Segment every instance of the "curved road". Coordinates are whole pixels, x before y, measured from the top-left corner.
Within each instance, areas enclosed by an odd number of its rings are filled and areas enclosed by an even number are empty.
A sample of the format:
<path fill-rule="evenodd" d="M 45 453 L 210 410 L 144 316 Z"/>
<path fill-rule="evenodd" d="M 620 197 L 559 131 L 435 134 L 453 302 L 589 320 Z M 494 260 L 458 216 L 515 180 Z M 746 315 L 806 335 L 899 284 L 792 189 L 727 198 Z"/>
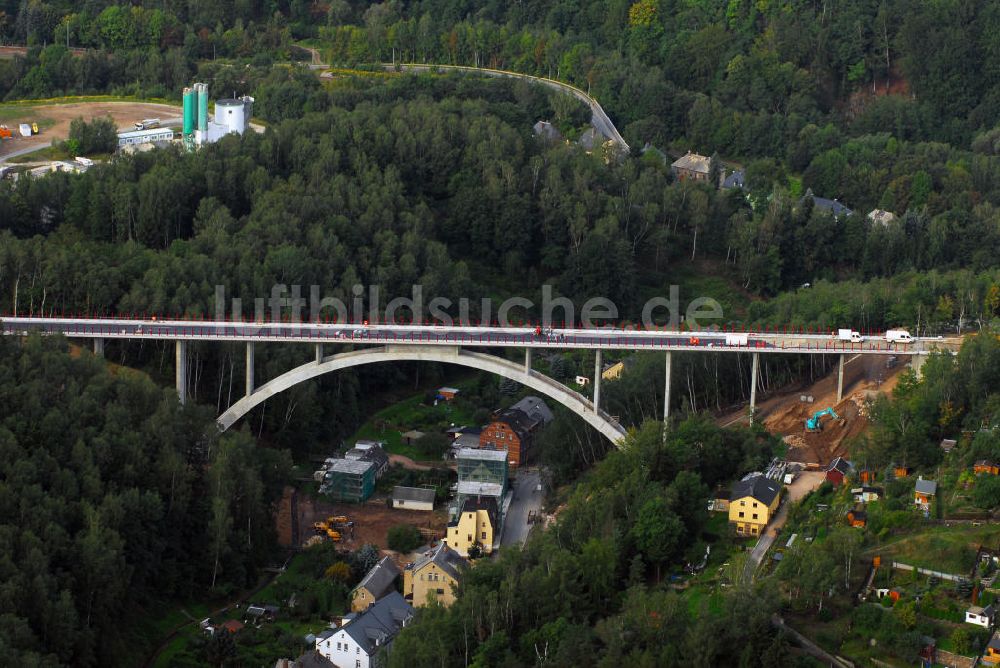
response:
<path fill-rule="evenodd" d="M 568 94 L 574 97 L 589 107 L 592 113 L 591 123 L 597 131 L 613 141 L 625 152 L 629 152 L 630 148 L 599 103 L 584 91 L 571 85 L 552 79 L 503 70 L 466 66 L 427 64 L 415 64 L 383 64 L 383 68 L 411 72 L 446 71 L 466 72 L 501 78 L 515 78 L 542 85 L 561 93 Z"/>

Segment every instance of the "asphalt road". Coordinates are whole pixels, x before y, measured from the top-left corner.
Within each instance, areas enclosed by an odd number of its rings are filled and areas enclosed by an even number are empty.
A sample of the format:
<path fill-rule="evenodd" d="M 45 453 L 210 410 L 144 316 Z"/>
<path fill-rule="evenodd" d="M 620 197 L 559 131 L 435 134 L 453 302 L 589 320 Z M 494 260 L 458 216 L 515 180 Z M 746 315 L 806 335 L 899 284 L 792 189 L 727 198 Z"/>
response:
<path fill-rule="evenodd" d="M 615 328 L 593 329 L 560 328 L 543 330 L 536 327 L 449 326 L 390 324 L 364 325 L 312 323 L 254 323 L 250 322 L 18 317 L 2 317 L 0 321 L 0 333 L 21 335 L 29 332 L 58 333 L 74 338 L 189 340 L 218 340 L 323 343 L 540 348 L 567 348 L 639 350 L 681 350 L 743 352 L 893 354 L 921 354 L 936 348 L 948 351 L 956 350 L 961 340 L 943 339 L 918 339 L 912 344 L 887 343 L 882 337 L 873 336 L 860 343 L 843 342 L 825 334 L 750 333 L 734 336 L 714 331 L 688 332 Z"/>
<path fill-rule="evenodd" d="M 514 487 L 514 496 L 504 519 L 504 528 L 501 540 L 501 547 L 524 543 L 527 539 L 531 526 L 527 522 L 529 511 L 539 512 L 541 508 L 544 494 L 536 489 L 540 481 L 540 476 L 537 470 L 519 470 Z"/>

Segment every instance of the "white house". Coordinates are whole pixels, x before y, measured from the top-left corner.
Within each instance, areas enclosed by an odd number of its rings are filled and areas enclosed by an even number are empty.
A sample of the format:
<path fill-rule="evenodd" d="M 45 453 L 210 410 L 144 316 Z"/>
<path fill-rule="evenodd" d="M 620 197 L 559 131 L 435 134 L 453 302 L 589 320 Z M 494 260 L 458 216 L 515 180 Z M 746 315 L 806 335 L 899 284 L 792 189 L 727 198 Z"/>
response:
<path fill-rule="evenodd" d="M 981 626 L 988 629 L 992 628 L 994 620 L 995 612 L 992 604 L 985 607 L 971 606 L 966 610 L 964 622 Z"/>
<path fill-rule="evenodd" d="M 373 603 L 365 612 L 346 616 L 344 626 L 328 629 L 316 637 L 316 652 L 340 668 L 382 668 L 381 652 L 389 653 L 394 637 L 409 623 L 413 616 L 413 609 L 396 590 Z"/>

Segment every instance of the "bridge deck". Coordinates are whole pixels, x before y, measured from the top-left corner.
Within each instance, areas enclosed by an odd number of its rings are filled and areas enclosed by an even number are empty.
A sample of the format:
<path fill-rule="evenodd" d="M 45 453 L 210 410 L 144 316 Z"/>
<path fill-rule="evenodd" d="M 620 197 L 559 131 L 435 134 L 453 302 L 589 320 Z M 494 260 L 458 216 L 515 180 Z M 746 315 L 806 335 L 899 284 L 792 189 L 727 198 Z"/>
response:
<path fill-rule="evenodd" d="M 910 344 L 891 343 L 876 334 L 858 343 L 840 340 L 828 334 L 762 332 L 741 334 L 739 342 L 718 331 L 693 331 L 625 329 L 586 329 L 556 328 L 539 335 L 534 327 L 515 327 L 403 325 L 339 325 L 319 323 L 253 323 L 218 321 L 21 317 L 0 317 L 0 331 L 5 334 L 23 335 L 27 333 L 60 334 L 73 338 L 322 343 L 373 345 L 407 345 L 515 348 L 655 350 L 670 350 L 704 352 L 748 352 L 806 354 L 892 354 L 925 355 L 935 351 L 956 352 L 961 343 L 961 338 L 917 338 Z"/>

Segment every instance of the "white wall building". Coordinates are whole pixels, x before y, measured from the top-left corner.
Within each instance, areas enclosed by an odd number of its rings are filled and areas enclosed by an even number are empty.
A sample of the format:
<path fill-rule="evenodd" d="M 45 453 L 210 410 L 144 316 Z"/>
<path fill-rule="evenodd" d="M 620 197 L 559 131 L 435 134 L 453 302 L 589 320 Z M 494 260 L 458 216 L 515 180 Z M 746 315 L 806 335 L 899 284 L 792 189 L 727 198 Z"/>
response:
<path fill-rule="evenodd" d="M 344 625 L 339 628 L 327 630 L 317 636 L 316 651 L 340 668 L 382 668 L 381 654 L 390 652 L 392 642 L 401 629 L 408 625 L 413 616 L 413 609 L 398 592 L 393 591 L 373 604 L 363 613 L 346 616 Z"/>

